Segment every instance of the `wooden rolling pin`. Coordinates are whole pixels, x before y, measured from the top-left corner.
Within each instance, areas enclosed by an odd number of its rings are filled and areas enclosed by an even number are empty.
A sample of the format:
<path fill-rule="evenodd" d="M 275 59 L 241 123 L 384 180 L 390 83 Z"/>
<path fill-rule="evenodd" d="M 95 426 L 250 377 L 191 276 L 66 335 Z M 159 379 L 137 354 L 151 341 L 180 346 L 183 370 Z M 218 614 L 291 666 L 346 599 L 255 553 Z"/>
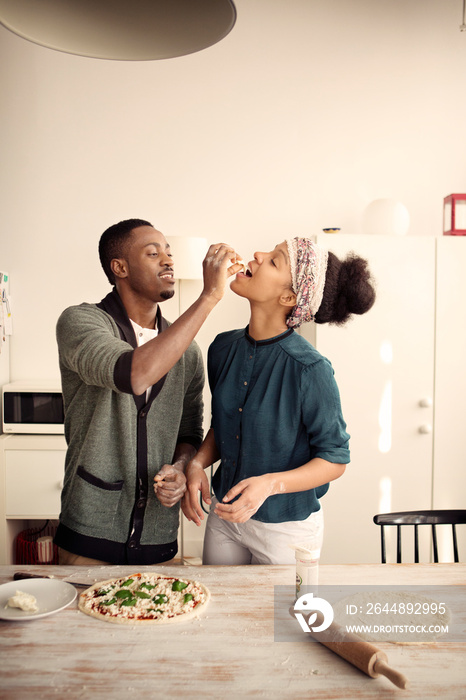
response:
<path fill-rule="evenodd" d="M 336 623 L 332 623 L 323 633 L 314 633 L 309 629 L 312 637 L 325 646 L 371 677 L 376 678 L 382 675 L 386 677 L 399 688 L 406 689 L 409 684 L 408 679 L 402 674 L 389 666 L 387 655 L 372 644 L 362 639 L 355 634 L 346 631 Z M 321 625 L 324 617 L 318 611 L 316 620 L 312 625 L 316 627 Z M 289 609 L 294 617 L 295 609 Z M 304 612 L 304 616 L 307 620 L 309 615 Z"/>

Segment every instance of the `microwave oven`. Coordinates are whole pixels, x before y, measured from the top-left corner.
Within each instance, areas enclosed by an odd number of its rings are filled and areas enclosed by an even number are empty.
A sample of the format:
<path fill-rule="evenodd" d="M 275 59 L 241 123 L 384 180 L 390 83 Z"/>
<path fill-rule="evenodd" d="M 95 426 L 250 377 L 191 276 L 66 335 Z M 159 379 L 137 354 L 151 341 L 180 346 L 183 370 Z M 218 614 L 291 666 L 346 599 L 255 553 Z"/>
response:
<path fill-rule="evenodd" d="M 13 382 L 2 387 L 2 429 L 5 434 L 64 434 L 64 409 L 62 393 L 59 386 L 49 384 L 26 382 Z"/>

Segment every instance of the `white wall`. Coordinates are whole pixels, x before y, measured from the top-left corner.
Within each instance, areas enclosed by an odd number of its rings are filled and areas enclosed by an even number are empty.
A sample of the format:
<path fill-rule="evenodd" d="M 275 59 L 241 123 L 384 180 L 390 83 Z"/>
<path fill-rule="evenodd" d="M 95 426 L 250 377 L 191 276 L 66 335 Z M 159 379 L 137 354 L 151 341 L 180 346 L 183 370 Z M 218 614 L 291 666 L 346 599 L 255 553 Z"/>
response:
<path fill-rule="evenodd" d="M 0 268 L 10 271 L 15 318 L 11 350 L 11 380 L 58 378 L 54 328 L 59 312 L 69 304 L 100 300 L 109 289 L 97 260 L 97 243 L 101 232 L 112 223 L 128 217 L 146 218 L 167 235 L 193 235 L 232 242 L 247 260 L 255 249 L 269 248 L 289 234 L 314 233 L 327 226 L 341 226 L 344 233 L 359 233 L 363 210 L 375 197 L 394 197 L 405 203 L 411 215 L 411 235 L 440 235 L 444 195 L 466 190 L 466 96 L 464 85 L 466 62 L 466 33 L 460 33 L 462 2 L 453 0 L 236 0 L 239 20 L 228 38 L 201 53 L 170 60 L 140 63 L 100 61 L 55 52 L 26 42 L 0 27 L 0 106 L 2 167 L 0 177 L 1 231 Z M 199 336 L 203 350 L 218 330 L 247 323 L 247 304 L 230 294 Z M 196 282 L 186 289 L 197 292 Z"/>

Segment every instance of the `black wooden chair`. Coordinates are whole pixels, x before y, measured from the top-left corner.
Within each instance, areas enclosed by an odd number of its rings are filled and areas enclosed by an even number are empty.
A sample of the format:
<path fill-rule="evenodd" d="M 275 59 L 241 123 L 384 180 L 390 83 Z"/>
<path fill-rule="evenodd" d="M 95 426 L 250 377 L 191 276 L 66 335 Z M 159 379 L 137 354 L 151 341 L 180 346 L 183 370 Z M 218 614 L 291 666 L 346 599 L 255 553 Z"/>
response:
<path fill-rule="evenodd" d="M 432 529 L 432 539 L 434 562 L 438 564 L 438 555 L 437 536 L 436 525 L 450 524 L 452 528 L 452 534 L 454 557 L 454 562 L 459 562 L 456 529 L 456 524 L 466 524 L 466 510 L 426 510 L 428 511 L 395 512 L 375 515 L 373 518 L 374 523 L 381 526 L 381 555 L 382 563 L 386 563 L 385 532 L 385 526 L 397 526 L 397 563 L 402 563 L 401 530 L 401 526 L 414 526 L 414 557 L 415 563 L 419 563 L 419 534 L 418 529 L 420 525 L 431 525 Z"/>

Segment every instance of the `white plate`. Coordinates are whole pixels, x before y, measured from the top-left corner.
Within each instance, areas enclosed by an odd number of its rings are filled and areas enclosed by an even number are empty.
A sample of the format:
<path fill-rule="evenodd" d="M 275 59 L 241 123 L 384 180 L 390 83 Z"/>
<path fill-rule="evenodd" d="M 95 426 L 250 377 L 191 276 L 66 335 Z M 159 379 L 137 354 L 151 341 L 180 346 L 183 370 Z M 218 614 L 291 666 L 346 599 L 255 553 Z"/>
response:
<path fill-rule="evenodd" d="M 14 581 L 0 585 L 0 619 L 11 621 L 23 621 L 41 618 L 56 613 L 71 604 L 76 598 L 77 592 L 74 586 L 59 580 L 43 578 Z M 15 595 L 17 591 L 21 591 L 33 595 L 37 600 L 38 611 L 34 613 L 16 608 L 12 608 L 7 605 L 9 598 Z"/>

